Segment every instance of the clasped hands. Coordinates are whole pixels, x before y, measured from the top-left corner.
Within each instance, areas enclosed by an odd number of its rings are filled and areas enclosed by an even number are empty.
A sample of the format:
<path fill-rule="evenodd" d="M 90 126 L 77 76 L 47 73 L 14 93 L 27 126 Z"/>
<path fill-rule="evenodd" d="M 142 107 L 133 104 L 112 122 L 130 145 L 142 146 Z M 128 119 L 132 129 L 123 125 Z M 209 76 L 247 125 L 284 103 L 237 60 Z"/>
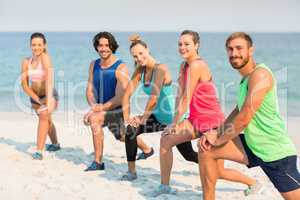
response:
<path fill-rule="evenodd" d="M 92 114 L 96 112 L 100 112 L 103 111 L 103 104 L 93 104 L 88 112 L 84 115 L 83 120 L 84 124 L 86 125 L 90 125 L 89 118 L 91 115 Z"/>
<path fill-rule="evenodd" d="M 217 130 L 213 129 L 203 133 L 198 142 L 198 147 L 201 151 L 205 152 L 206 151 L 212 150 L 210 149 L 214 146 L 216 146 L 216 142 L 218 138 L 218 134 Z"/>

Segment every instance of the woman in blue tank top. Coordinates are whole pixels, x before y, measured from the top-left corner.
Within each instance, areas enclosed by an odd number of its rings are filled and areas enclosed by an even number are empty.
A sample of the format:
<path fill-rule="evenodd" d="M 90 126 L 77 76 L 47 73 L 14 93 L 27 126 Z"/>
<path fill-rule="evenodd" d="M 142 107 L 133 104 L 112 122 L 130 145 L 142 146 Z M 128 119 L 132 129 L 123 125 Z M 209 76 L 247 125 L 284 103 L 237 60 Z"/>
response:
<path fill-rule="evenodd" d="M 168 68 L 165 64 L 160 64 L 151 56 L 146 43 L 140 39 L 139 35 L 133 35 L 130 39 L 131 41 L 130 50 L 136 65 L 135 71 L 123 97 L 122 106 L 126 130 L 125 142 L 128 165 L 128 172 L 122 176 L 122 180 L 132 181 L 137 178 L 135 166 L 135 163 L 137 151 L 137 136 L 143 133 L 155 132 L 162 131 L 167 125 L 171 123 L 174 115 L 174 98 L 172 90 L 172 80 Z M 138 86 L 141 81 L 142 90 L 149 96 L 145 109 L 141 115 L 130 117 L 130 98 Z M 185 159 L 193 162 L 197 162 L 197 153 L 193 151 L 191 143 L 187 142 L 176 146 Z M 143 156 L 146 157 L 153 155 L 154 151 L 152 148 L 150 152 L 144 152 Z"/>

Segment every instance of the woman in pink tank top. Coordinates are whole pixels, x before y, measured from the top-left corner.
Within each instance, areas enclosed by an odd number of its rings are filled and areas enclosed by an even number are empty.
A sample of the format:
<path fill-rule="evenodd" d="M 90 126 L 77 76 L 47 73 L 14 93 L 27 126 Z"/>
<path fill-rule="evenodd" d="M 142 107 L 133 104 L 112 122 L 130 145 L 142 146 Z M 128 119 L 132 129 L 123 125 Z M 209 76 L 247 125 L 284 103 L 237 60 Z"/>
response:
<path fill-rule="evenodd" d="M 202 59 L 198 53 L 198 49 L 200 44 L 198 32 L 186 30 L 181 33 L 178 44 L 179 52 L 184 61 L 180 67 L 178 82 L 178 90 L 176 100 L 176 110 L 172 125 L 167 128 L 162 135 L 161 139 L 160 148 L 161 183 L 156 192 L 157 194 L 166 193 L 172 193 L 175 191 L 169 186 L 170 176 L 173 160 L 172 147 L 178 144 L 200 138 L 203 132 L 217 128 L 224 120 L 224 116 L 217 98 L 215 85 L 212 80 L 212 75 L 206 62 Z M 217 178 L 243 183 L 249 186 L 253 185 L 256 181 L 235 170 L 224 168 L 224 161 L 219 159 L 218 163 L 219 177 Z M 188 111 L 189 108 L 189 114 L 187 120 L 185 115 Z"/>
<path fill-rule="evenodd" d="M 53 122 L 51 118 L 51 113 L 56 109 L 58 101 L 58 95 L 56 91 L 53 87 L 53 71 L 50 58 L 46 51 L 46 41 L 45 36 L 41 33 L 32 33 L 30 40 L 30 44 L 32 52 L 32 56 L 29 58 L 25 58 L 22 63 L 22 86 L 25 93 L 29 96 L 32 107 L 36 112 L 39 118 L 38 132 L 36 152 L 32 154 L 33 159 L 37 159 L 41 160 L 43 157 L 43 152 L 46 140 L 47 134 L 48 134 L 50 138 L 52 143 L 47 148 L 48 151 L 55 151 L 60 149 L 60 146 L 57 140 L 56 129 Z"/>

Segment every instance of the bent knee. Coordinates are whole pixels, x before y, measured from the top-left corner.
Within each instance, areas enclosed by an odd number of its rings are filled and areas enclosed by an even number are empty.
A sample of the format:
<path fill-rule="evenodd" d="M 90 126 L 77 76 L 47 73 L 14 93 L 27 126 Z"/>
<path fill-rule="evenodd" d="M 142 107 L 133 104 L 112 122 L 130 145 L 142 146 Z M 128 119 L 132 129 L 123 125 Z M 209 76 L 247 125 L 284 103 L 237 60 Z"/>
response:
<path fill-rule="evenodd" d="M 160 143 L 160 148 L 166 150 L 172 149 L 171 148 L 175 145 L 172 145 L 172 142 L 171 142 L 169 137 L 167 136 L 163 136 L 162 138 L 161 136 Z"/>
<path fill-rule="evenodd" d="M 49 115 L 47 110 L 40 112 L 39 115 L 39 119 L 42 120 L 47 120 L 48 122 L 49 118 Z"/>
<path fill-rule="evenodd" d="M 91 114 L 93 115 L 89 116 L 88 121 L 89 119 L 90 124 L 95 124 L 102 125 L 104 122 L 104 117 L 100 116 L 95 115 L 97 114 Z"/>
<path fill-rule="evenodd" d="M 198 153 L 198 157 L 200 160 L 205 159 L 213 158 L 213 156 L 212 152 L 208 151 L 201 151 L 199 148 Z"/>
<path fill-rule="evenodd" d="M 132 140 L 136 138 L 138 133 L 137 130 L 137 128 L 133 127 L 129 125 L 128 127 L 127 125 L 125 136 L 126 140 Z"/>

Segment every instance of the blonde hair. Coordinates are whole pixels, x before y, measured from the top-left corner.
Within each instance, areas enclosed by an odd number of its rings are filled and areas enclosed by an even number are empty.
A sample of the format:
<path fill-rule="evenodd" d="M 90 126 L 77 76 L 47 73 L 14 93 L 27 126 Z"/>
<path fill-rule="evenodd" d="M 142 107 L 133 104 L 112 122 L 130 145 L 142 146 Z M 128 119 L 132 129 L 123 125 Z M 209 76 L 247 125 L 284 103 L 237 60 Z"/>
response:
<path fill-rule="evenodd" d="M 146 48 L 147 48 L 147 45 L 138 34 L 132 34 L 129 38 L 130 43 L 131 41 L 130 49 L 132 49 L 135 45 L 139 44 Z"/>

